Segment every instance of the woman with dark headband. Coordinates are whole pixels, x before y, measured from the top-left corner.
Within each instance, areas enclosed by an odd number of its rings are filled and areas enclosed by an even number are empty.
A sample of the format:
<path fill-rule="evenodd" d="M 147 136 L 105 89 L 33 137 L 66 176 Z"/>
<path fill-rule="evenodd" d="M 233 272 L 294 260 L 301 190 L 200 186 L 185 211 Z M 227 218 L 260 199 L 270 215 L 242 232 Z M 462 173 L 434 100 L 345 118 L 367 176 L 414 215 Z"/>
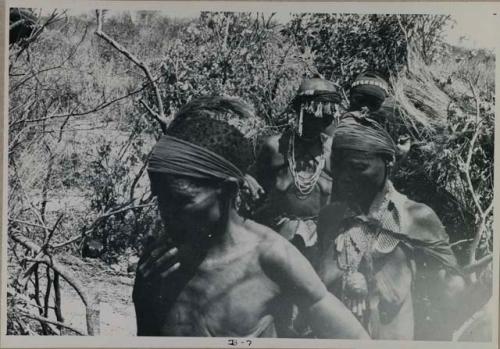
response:
<path fill-rule="evenodd" d="M 389 95 L 388 90 L 389 86 L 385 79 L 380 74 L 370 71 L 366 71 L 357 76 L 354 82 L 352 83 L 350 91 L 350 111 L 362 110 L 364 107 L 373 112 L 377 110 L 381 107 L 385 100 Z"/>
<path fill-rule="evenodd" d="M 357 76 L 350 89 L 350 106 L 348 115 L 356 112 L 363 113 L 369 112 L 371 118 L 383 125 L 386 130 L 390 130 L 393 134 L 401 128 L 401 116 L 397 116 L 399 112 L 396 100 L 389 93 L 389 86 L 386 80 L 378 73 L 369 71 L 365 71 Z M 410 149 L 412 142 L 409 132 L 404 132 L 395 138 L 397 141 L 398 152 L 396 157 L 398 162 L 404 159 L 407 155 Z"/>
<path fill-rule="evenodd" d="M 289 242 L 268 228 L 242 216 L 240 212 L 240 193 L 245 183 L 245 172 L 252 160 L 252 148 L 250 142 L 233 126 L 209 116 L 208 107 L 216 113 L 233 113 L 245 104 L 217 96 L 193 101 L 179 112 L 167 132 L 153 148 L 148 167 L 152 188 L 158 200 L 159 208 L 166 230 L 143 255 L 139 264 L 133 295 L 137 317 L 138 335 L 169 336 L 277 337 L 274 318 L 291 302 L 297 304 L 307 316 L 316 336 L 327 338 L 368 338 L 362 326 L 340 301 L 328 292 L 310 264 Z"/>
<path fill-rule="evenodd" d="M 412 293 L 415 280 L 415 272 L 426 273 L 428 283 L 425 287 L 437 289 L 444 295 L 442 299 L 453 300 L 462 292 L 464 283 L 443 226 L 434 212 L 428 206 L 413 201 L 396 191 L 389 178 L 396 154 L 396 146 L 386 130 L 374 121 L 354 113 L 343 118 L 335 131 L 332 149 L 332 173 L 335 178 L 332 195 L 336 201 L 324 208 L 321 213 L 318 226 L 318 232 L 322 255 L 319 267 L 319 273 L 328 288 L 344 302 L 365 326 L 373 339 L 414 339 L 414 322 Z"/>

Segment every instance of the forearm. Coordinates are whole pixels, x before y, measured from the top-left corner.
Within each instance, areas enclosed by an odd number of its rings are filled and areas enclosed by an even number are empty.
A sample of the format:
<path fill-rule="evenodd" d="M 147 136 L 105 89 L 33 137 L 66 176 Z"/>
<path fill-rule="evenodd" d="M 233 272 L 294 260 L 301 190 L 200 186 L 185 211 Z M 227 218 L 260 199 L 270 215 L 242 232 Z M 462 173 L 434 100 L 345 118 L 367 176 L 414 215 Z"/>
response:
<path fill-rule="evenodd" d="M 308 310 L 308 315 L 311 326 L 316 336 L 320 338 L 356 339 L 369 339 L 370 337 L 363 327 L 355 317 L 344 305 L 341 301 L 328 292 L 322 299 L 311 306 Z"/>

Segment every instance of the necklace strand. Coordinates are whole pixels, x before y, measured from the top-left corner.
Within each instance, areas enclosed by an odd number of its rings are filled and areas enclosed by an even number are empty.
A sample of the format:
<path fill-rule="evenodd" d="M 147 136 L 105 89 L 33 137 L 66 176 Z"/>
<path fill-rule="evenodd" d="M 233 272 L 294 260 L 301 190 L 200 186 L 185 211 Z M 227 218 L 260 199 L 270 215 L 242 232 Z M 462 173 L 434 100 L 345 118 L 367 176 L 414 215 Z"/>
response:
<path fill-rule="evenodd" d="M 320 177 L 325 165 L 326 161 L 325 152 L 323 148 L 313 173 L 309 175 L 304 174 L 298 171 L 297 172 L 295 157 L 295 133 L 293 132 L 289 140 L 288 153 L 287 155 L 290 172 L 291 172 L 294 179 L 295 188 L 296 187 L 300 194 L 299 198 L 304 198 L 308 196 L 313 190 Z"/>

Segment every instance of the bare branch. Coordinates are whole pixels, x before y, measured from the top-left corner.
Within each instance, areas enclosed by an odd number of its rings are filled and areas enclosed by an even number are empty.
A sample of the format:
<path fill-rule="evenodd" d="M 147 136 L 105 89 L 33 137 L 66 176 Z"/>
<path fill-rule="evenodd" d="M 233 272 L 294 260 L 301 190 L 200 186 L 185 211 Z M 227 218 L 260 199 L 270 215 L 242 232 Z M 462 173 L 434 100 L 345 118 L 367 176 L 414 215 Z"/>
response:
<path fill-rule="evenodd" d="M 132 206 L 126 207 L 105 213 L 97 218 L 93 222 L 88 229 L 87 229 L 82 233 L 68 240 L 58 244 L 52 245 L 51 244 L 51 248 L 60 248 L 66 246 L 79 240 L 91 232 L 100 221 L 106 218 L 116 214 L 130 210 L 153 206 L 153 204 L 141 204 L 143 205 Z"/>
<path fill-rule="evenodd" d="M 76 328 L 65 323 L 53 320 L 34 314 L 26 312 L 20 310 L 17 314 L 22 316 L 50 324 L 51 324 L 68 329 L 82 336 L 86 335 L 80 330 Z"/>
<path fill-rule="evenodd" d="M 58 244 L 52 245 L 51 244 L 51 248 L 60 248 L 71 244 L 79 240 L 85 236 L 85 233 L 80 234 L 68 240 Z"/>
<path fill-rule="evenodd" d="M 23 46 L 19 52 L 18 51 L 17 56 L 18 58 L 21 54 L 23 52 L 28 48 L 30 43 L 35 41 L 41 34 L 45 29 L 48 26 L 60 20 L 61 20 L 61 15 L 66 12 L 64 12 L 60 15 L 57 11 L 55 9 L 43 24 L 40 24 L 40 16 L 37 18 L 39 19 L 37 23 L 36 24 L 36 30 L 33 31 L 28 38 L 26 38 L 23 42 Z"/>
<path fill-rule="evenodd" d="M 479 201 L 478 195 L 475 191 L 470 174 L 470 169 L 472 158 L 474 151 L 474 147 L 480 132 L 481 127 L 481 121 L 476 126 L 473 136 L 470 142 L 467 157 L 465 164 L 462 159 L 463 168 L 463 172 L 466 178 L 468 189 L 473 199 L 475 205 L 482 218 L 484 216 L 484 212 Z"/>
<path fill-rule="evenodd" d="M 87 291 L 74 275 L 55 259 L 55 258 L 46 254 L 39 258 L 31 260 L 33 262 L 46 264 L 56 272 L 63 278 L 73 287 L 80 297 L 86 308 L 87 324 L 88 335 L 97 335 L 99 332 L 99 326 L 98 319 L 96 322 L 96 315 L 98 317 L 98 300 L 96 295 Z M 42 248 L 30 240 L 18 234 L 10 234 L 10 238 L 24 247 L 36 253 L 38 253 Z"/>
<path fill-rule="evenodd" d="M 54 66 L 42 69 L 36 72 L 32 71 L 30 75 L 29 76 L 25 78 L 17 84 L 10 88 L 11 91 L 15 91 L 24 84 L 28 81 L 42 73 L 57 69 L 59 69 L 68 61 L 74 56 L 78 49 L 78 48 L 84 40 L 87 34 L 89 25 L 87 24 L 84 30 L 84 35 L 83 33 L 82 37 L 79 42 L 75 45 L 73 47 L 69 55 L 62 61 L 56 66 Z M 15 75 L 18 76 L 23 76 L 27 74 L 18 74 L 20 75 Z M 12 75 L 8 74 L 10 75 L 8 76 L 14 76 Z"/>
<path fill-rule="evenodd" d="M 479 225 L 476 230 L 473 240 L 471 244 L 469 258 L 469 264 L 472 264 L 476 262 L 476 251 L 478 247 L 486 227 L 485 224 L 485 217 L 481 214 Z"/>
<path fill-rule="evenodd" d="M 26 221 L 10 218 L 8 218 L 9 221 L 25 225 L 27 225 L 43 229 L 47 228 L 46 227 L 39 224 L 34 223 Z"/>
<path fill-rule="evenodd" d="M 161 115 L 160 115 L 150 108 L 145 101 L 141 99 L 140 102 L 148 111 L 153 117 L 153 118 L 159 122 L 163 133 L 165 134 L 166 132 L 166 127 L 168 123 L 164 123 L 162 120 Z"/>
<path fill-rule="evenodd" d="M 49 309 L 50 295 L 52 287 L 52 283 L 51 272 L 49 265 L 46 268 L 46 288 L 44 298 L 44 303 L 43 316 L 46 317 L 49 315 Z"/>
<path fill-rule="evenodd" d="M 483 208 L 480 201 L 479 195 L 473 185 L 470 172 L 471 172 L 471 165 L 476 143 L 480 133 L 483 120 L 480 119 L 480 104 L 479 97 L 471 81 L 468 78 L 467 81 L 474 97 L 476 110 L 476 120 L 474 133 L 470 142 L 466 160 L 464 163 L 462 159 L 458 160 L 461 162 L 461 169 L 465 176 L 468 190 L 472 197 L 475 206 L 477 210 L 479 220 L 473 240 L 470 247 L 469 262 L 470 266 L 476 262 L 476 251 L 482 238 L 483 234 L 486 229 L 486 221 L 493 208 L 493 199 L 485 210 Z"/>
<path fill-rule="evenodd" d="M 401 15 L 396 15 L 396 18 L 398 22 L 398 24 L 404 35 L 405 39 L 405 40 L 408 46 L 409 41 L 409 37 L 408 33 L 406 29 L 402 23 L 400 16 Z"/>
<path fill-rule="evenodd" d="M 57 321 L 62 322 L 64 321 L 62 313 L 61 304 L 61 294 L 60 289 L 59 274 L 56 272 L 54 272 L 54 282 L 53 280 L 54 288 L 55 299 L 54 302 L 54 310 L 57 320 Z"/>
<path fill-rule="evenodd" d="M 156 100 L 158 109 L 158 112 L 152 115 L 159 121 L 162 126 L 162 130 L 164 130 L 168 124 L 168 119 L 165 117 L 163 103 L 160 92 L 158 86 L 149 69 L 144 62 L 140 61 L 136 56 L 131 53 L 124 47 L 106 34 L 102 30 L 102 10 L 96 10 L 97 24 L 96 35 L 100 37 L 112 46 L 131 61 L 142 70 L 152 85 L 156 96 Z"/>
<path fill-rule="evenodd" d="M 24 186 L 20 177 L 18 173 L 17 172 L 17 168 L 15 164 L 13 164 L 14 171 L 15 171 L 18 183 L 21 191 L 24 197 L 28 203 L 32 211 L 38 220 L 40 224 L 40 227 L 43 227 L 44 239 L 46 239 L 49 233 L 49 230 L 46 225 L 45 222 L 41 216 L 37 209 L 29 198 L 24 188 Z"/>
<path fill-rule="evenodd" d="M 473 239 L 462 239 L 464 240 L 459 240 L 452 243 L 450 243 L 450 245 L 451 247 L 460 245 L 460 244 L 473 241 Z"/>
<path fill-rule="evenodd" d="M 11 24 L 10 23 L 9 30 L 10 31 L 11 31 L 20 25 L 25 23 L 27 22 L 26 19 L 21 19 L 17 21 Z"/>
<path fill-rule="evenodd" d="M 484 209 L 484 218 L 486 219 L 492 211 L 494 206 L 494 200 L 491 200 L 490 204 L 486 209 L 485 211 Z"/>
<path fill-rule="evenodd" d="M 49 244 L 52 237 L 59 224 L 64 216 L 64 212 L 63 214 L 60 214 L 52 228 L 51 228 L 47 237 L 44 241 L 42 248 L 42 249 L 46 249 L 46 248 Z"/>
<path fill-rule="evenodd" d="M 100 104 L 96 107 L 92 109 L 86 111 L 74 113 L 58 114 L 53 114 L 47 117 L 35 119 L 26 120 L 18 121 L 11 124 L 14 125 L 21 123 L 31 123 L 44 121 L 54 119 L 60 118 L 64 118 L 76 116 L 82 116 L 94 113 L 103 109 L 109 106 L 114 103 L 127 98 L 144 90 L 149 84 L 145 84 L 144 86 L 125 95 L 116 98 L 109 101 L 105 101 Z"/>
<path fill-rule="evenodd" d="M 129 200 L 132 201 L 134 200 L 134 196 L 135 188 L 146 169 L 147 167 L 147 161 L 145 161 L 137 175 L 135 177 L 132 183 L 130 190 Z M 146 157 L 149 158 L 149 157 L 150 156 Z"/>
<path fill-rule="evenodd" d="M 467 81 L 472 92 L 473 96 L 475 100 L 476 114 L 476 123 L 478 123 L 480 118 L 480 102 L 479 97 L 472 83 L 468 78 Z"/>
<path fill-rule="evenodd" d="M 462 268 L 462 270 L 466 273 L 470 273 L 474 272 L 478 269 L 486 265 L 492 261 L 493 259 L 493 255 L 491 254 L 489 254 L 477 261 L 467 265 Z"/>

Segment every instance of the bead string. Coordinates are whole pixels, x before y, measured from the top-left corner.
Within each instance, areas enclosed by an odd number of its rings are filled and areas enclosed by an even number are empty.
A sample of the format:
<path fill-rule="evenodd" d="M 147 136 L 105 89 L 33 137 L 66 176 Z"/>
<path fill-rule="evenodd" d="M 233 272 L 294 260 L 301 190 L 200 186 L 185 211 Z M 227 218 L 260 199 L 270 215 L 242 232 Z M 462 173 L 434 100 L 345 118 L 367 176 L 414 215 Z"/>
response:
<path fill-rule="evenodd" d="M 326 158 L 324 149 L 322 149 L 322 153 L 320 155 L 313 173 L 309 175 L 306 175 L 296 170 L 295 151 L 295 132 L 292 132 L 289 142 L 287 155 L 290 172 L 291 172 L 294 179 L 295 186 L 301 195 L 296 197 L 303 198 L 308 196 L 313 190 L 320 177 L 323 170 L 326 162 Z"/>

